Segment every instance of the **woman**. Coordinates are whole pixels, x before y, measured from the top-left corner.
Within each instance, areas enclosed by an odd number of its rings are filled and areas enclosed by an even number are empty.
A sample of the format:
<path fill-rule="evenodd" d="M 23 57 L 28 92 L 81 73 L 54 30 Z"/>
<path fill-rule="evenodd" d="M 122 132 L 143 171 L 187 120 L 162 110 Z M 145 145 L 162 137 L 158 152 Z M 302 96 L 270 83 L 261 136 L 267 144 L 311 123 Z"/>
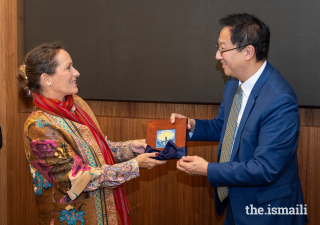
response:
<path fill-rule="evenodd" d="M 35 108 L 25 123 L 24 134 L 25 151 L 32 175 L 38 213 L 38 224 L 129 224 L 128 212 L 129 208 L 127 200 L 121 184 L 139 176 L 139 168 L 149 168 L 166 163 L 149 157 L 156 157 L 158 153 L 140 154 L 135 159 L 133 153 L 144 153 L 146 143 L 142 140 L 136 140 L 124 142 L 111 142 L 103 135 L 94 114 L 84 100 L 75 95 L 78 91 L 76 80 L 80 74 L 73 66 L 71 57 L 63 48 L 59 42 L 39 46 L 28 53 L 18 72 L 18 79 L 24 89 L 32 92 Z"/>

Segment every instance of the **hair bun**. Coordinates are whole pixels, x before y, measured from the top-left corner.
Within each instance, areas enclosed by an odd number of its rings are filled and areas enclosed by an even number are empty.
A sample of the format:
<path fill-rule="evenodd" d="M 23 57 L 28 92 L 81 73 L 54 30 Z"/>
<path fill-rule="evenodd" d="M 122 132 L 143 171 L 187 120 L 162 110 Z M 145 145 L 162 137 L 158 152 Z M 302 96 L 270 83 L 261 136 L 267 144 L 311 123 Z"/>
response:
<path fill-rule="evenodd" d="M 19 70 L 23 72 L 24 74 L 25 72 L 25 70 L 26 66 L 27 65 L 23 64 L 21 66 L 20 64 Z"/>

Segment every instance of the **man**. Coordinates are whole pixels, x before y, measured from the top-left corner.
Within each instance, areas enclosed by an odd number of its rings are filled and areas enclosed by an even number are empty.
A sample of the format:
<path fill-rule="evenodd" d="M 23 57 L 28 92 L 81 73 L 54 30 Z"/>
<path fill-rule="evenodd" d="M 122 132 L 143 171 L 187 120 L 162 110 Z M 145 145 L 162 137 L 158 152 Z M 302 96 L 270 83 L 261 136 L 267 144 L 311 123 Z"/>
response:
<path fill-rule="evenodd" d="M 226 218 L 224 224 L 242 224 L 246 225 L 261 224 L 269 225 L 284 224 L 303 224 L 308 221 L 306 209 L 303 198 L 298 168 L 297 148 L 300 124 L 297 99 L 293 89 L 274 67 L 266 61 L 268 51 L 270 36 L 269 28 L 260 20 L 252 15 L 244 14 L 229 15 L 219 21 L 223 26 L 218 40 L 216 57 L 222 64 L 225 74 L 230 77 L 226 85 L 222 103 L 216 118 L 212 120 L 202 120 L 188 119 L 189 141 L 220 141 L 217 163 L 209 163 L 204 159 L 197 156 L 186 156 L 177 162 L 177 169 L 193 175 L 207 175 L 211 186 L 216 188 L 215 199 L 216 210 L 219 216 L 227 206 Z M 174 124 L 175 118 L 185 117 L 181 115 L 173 113 L 170 119 Z"/>

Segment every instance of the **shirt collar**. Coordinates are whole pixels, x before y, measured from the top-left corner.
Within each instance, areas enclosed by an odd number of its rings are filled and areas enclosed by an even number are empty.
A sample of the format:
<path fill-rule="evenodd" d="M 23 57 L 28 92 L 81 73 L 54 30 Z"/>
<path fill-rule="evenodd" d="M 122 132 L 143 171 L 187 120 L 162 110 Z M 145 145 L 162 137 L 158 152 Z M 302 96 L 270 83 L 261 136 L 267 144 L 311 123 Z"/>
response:
<path fill-rule="evenodd" d="M 245 96 L 248 98 L 256 82 L 259 78 L 263 71 L 266 66 L 267 61 L 265 61 L 258 71 L 251 77 L 246 81 L 243 84 L 240 80 L 239 83 L 240 86 L 241 84 L 241 87 Z"/>

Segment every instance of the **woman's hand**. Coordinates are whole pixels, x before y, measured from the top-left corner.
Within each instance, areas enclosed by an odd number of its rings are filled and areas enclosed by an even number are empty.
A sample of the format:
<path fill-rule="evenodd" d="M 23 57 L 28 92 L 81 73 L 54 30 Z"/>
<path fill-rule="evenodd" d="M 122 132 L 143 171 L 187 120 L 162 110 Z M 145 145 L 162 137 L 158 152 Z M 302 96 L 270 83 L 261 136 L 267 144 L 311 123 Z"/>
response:
<path fill-rule="evenodd" d="M 130 144 L 130 146 L 133 152 L 140 154 L 143 154 L 145 151 L 146 146 L 147 148 L 147 144 L 145 143 L 145 139 L 141 139 L 139 140 L 132 140 Z"/>
<path fill-rule="evenodd" d="M 161 161 L 150 158 L 152 157 L 156 157 L 160 154 L 158 153 L 145 153 L 136 157 L 136 159 L 138 162 L 140 168 L 150 169 L 156 166 L 161 165 L 166 163 L 168 161 Z"/>

